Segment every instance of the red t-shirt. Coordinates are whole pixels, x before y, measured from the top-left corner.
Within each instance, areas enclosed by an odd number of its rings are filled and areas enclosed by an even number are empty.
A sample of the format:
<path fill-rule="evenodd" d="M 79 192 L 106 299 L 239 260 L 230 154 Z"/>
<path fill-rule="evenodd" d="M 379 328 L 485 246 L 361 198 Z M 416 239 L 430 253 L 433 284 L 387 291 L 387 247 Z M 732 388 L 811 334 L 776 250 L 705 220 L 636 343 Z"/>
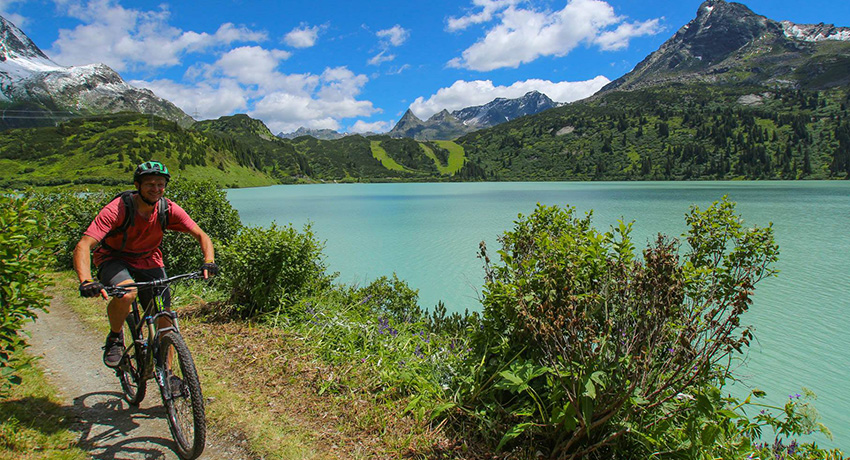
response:
<path fill-rule="evenodd" d="M 123 252 L 132 253 L 151 253 L 142 257 L 118 257 L 134 268 L 145 269 L 164 267 L 162 253 L 159 247 L 162 241 L 163 233 L 156 208 L 147 219 L 137 212 L 132 226 L 127 229 L 127 239 Z M 98 214 L 84 233 L 100 242 L 110 230 L 119 226 L 124 221 L 125 207 L 119 197 L 107 204 Z M 166 228 L 171 231 L 188 232 L 198 226 L 183 209 L 171 200 L 167 200 L 169 207 L 168 225 Z M 100 266 L 106 259 L 115 258 L 102 246 L 95 249 L 93 259 L 96 266 Z M 120 249 L 124 235 L 120 232 L 106 239 L 106 244 L 115 249 Z"/>

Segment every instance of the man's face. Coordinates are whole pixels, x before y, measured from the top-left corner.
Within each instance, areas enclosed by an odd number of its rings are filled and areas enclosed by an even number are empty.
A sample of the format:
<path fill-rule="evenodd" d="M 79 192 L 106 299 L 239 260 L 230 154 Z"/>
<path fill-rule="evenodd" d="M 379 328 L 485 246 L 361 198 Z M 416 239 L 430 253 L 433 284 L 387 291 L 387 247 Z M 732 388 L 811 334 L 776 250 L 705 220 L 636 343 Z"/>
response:
<path fill-rule="evenodd" d="M 147 176 L 142 178 L 140 182 L 137 182 L 137 187 L 141 195 L 150 202 L 158 201 L 163 196 L 166 185 L 166 179 L 161 176 Z"/>

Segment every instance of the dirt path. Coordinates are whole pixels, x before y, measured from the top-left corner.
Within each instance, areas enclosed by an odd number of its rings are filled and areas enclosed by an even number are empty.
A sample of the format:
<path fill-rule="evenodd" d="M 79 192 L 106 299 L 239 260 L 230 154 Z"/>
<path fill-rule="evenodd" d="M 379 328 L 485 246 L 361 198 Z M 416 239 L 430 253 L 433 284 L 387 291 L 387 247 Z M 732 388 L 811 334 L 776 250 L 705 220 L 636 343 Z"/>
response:
<path fill-rule="evenodd" d="M 120 385 L 114 373 L 103 365 L 101 359 L 103 338 L 88 330 L 73 311 L 63 303 L 59 295 L 51 301 L 50 314 L 41 313 L 37 321 L 27 326 L 32 335 L 30 353 L 43 358 L 38 362 L 50 382 L 54 384 L 76 418 L 73 429 L 79 432 L 81 443 L 95 459 L 124 459 L 167 460 L 178 459 L 165 417 L 165 412 L 156 386 L 149 383 L 148 395 L 139 407 L 132 407 L 123 400 Z M 208 433 L 203 459 L 247 460 L 252 458 L 232 440 L 219 438 L 215 433 Z"/>

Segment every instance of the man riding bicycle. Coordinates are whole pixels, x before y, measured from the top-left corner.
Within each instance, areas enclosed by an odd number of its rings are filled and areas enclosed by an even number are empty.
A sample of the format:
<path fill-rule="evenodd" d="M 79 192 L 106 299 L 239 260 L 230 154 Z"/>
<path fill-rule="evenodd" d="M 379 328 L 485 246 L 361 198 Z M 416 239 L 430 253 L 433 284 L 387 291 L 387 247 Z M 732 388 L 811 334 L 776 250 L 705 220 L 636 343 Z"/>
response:
<path fill-rule="evenodd" d="M 149 281 L 166 277 L 160 245 L 162 241 L 164 229 L 189 233 L 200 243 L 205 262 L 201 267 L 204 277 L 217 274 L 218 268 L 214 261 L 214 249 L 211 239 L 180 206 L 163 196 L 170 177 L 167 167 L 158 161 L 147 161 L 137 166 L 133 178 L 136 191 L 122 193 L 101 209 L 76 246 L 73 255 L 74 267 L 80 281 L 79 291 L 85 297 L 107 296 L 104 285 L 128 284 L 137 281 Z M 113 297 L 107 307 L 110 330 L 104 349 L 103 360 L 106 366 L 114 368 L 120 364 L 124 349 L 123 326 L 137 292 L 131 292 L 121 297 Z M 93 260 L 98 270 L 97 275 L 98 280 L 93 279 L 91 268 L 91 253 L 94 248 Z M 140 300 L 144 305 L 150 301 L 150 292 L 138 292 Z M 165 308 L 170 309 L 170 297 L 167 289 L 163 296 Z M 169 326 L 167 317 L 159 327 Z"/>

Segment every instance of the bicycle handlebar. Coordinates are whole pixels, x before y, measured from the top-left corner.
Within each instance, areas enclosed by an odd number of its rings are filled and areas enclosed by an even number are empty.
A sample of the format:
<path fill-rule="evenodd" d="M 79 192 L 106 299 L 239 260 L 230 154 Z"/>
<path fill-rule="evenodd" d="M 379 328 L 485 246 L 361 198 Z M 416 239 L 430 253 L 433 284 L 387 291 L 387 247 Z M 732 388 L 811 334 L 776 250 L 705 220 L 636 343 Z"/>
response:
<path fill-rule="evenodd" d="M 132 288 L 139 289 L 145 289 L 166 286 L 176 281 L 184 279 L 203 279 L 203 271 L 196 271 L 196 272 L 181 274 L 166 278 L 145 282 L 137 282 L 119 285 L 105 286 L 104 289 L 109 296 L 121 297 L 130 292 Z"/>

